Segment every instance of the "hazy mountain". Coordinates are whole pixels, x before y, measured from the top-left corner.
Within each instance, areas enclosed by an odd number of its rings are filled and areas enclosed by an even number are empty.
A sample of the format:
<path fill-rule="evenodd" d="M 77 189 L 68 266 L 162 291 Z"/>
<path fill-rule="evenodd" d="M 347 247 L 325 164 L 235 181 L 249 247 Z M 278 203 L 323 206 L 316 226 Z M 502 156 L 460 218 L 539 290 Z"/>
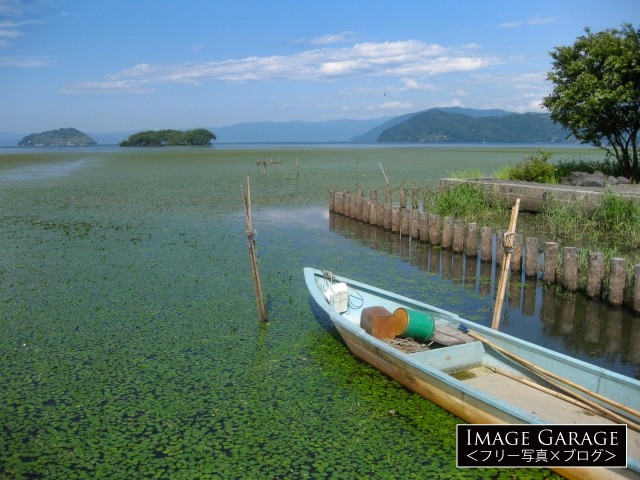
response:
<path fill-rule="evenodd" d="M 374 143 L 378 141 L 378 138 L 382 132 L 403 122 L 417 114 L 415 113 L 408 114 L 393 118 L 381 124 L 362 134 L 352 137 L 349 141 L 356 143 Z"/>
<path fill-rule="evenodd" d="M 367 131 L 387 120 L 389 117 L 369 120 L 337 120 L 317 122 L 296 121 L 280 122 L 261 122 L 243 123 L 220 127 L 214 127 L 210 129 L 216 136 L 216 143 L 276 143 L 317 142 L 321 143 L 332 142 L 350 142 L 352 137 Z"/>

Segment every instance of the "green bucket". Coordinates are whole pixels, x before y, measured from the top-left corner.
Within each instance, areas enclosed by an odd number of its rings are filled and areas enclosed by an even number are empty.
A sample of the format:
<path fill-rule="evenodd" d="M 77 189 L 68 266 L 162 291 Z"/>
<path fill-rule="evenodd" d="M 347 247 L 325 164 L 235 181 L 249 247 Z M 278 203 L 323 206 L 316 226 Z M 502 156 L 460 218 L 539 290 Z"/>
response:
<path fill-rule="evenodd" d="M 402 338 L 411 338 L 417 341 L 426 342 L 432 338 L 435 332 L 435 323 L 429 314 L 425 312 L 402 308 L 398 308 L 394 314 L 395 315 L 399 314 L 403 317 L 406 313 L 406 328 L 400 332 L 396 335 Z M 398 312 L 402 310 L 403 312 Z"/>

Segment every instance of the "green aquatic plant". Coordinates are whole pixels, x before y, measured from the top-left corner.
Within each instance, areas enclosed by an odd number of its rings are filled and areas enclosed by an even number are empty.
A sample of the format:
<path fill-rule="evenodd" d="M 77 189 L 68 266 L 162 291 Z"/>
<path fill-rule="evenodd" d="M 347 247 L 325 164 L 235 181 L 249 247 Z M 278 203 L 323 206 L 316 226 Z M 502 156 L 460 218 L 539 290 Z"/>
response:
<path fill-rule="evenodd" d="M 0 233 L 2 237 L 0 271 L 0 355 L 3 365 L 0 394 L 0 478 L 94 478 L 391 478 L 401 471 L 404 478 L 486 478 L 505 474 L 499 470 L 459 471 L 455 467 L 455 418 L 352 356 L 323 317 L 313 310 L 301 278 L 302 265 L 320 266 L 390 287 L 393 280 L 400 289 L 467 308 L 471 316 L 483 316 L 468 306 L 470 294 L 450 293 L 450 285 L 407 270 L 404 253 L 386 253 L 399 245 L 389 237 L 379 242 L 384 252 L 363 245 L 329 230 L 325 216 L 328 190 L 354 187 L 354 176 L 344 174 L 355 150 L 323 148 L 293 152 L 287 148 L 272 156 L 284 158 L 280 173 L 261 175 L 255 161 L 260 152 L 250 149 L 166 149 L 160 150 L 73 151 L 0 156 Z M 395 178 L 433 186 L 442 175 L 442 164 L 468 165 L 467 153 L 433 152 L 435 161 L 406 149 L 360 149 L 360 185 L 366 189 L 384 186 L 377 162 L 384 161 Z M 262 327 L 256 318 L 240 190 L 251 174 L 257 247 L 271 323 Z M 92 164 L 61 177 L 39 177 L 23 166 L 56 165 L 88 156 Z M 498 151 L 483 156 L 488 163 L 502 161 Z M 531 478 L 549 478 L 550 472 L 538 469 Z M 300 156 L 300 177 L 295 177 L 295 157 Z"/>

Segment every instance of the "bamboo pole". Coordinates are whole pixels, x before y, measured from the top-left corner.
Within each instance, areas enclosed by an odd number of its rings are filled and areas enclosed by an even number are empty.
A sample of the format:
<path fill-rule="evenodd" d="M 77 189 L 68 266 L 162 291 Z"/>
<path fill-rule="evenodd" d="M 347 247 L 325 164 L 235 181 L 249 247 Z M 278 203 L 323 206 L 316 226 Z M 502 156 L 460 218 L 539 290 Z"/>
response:
<path fill-rule="evenodd" d="M 508 277 L 514 237 L 520 203 L 520 199 L 518 198 L 513 206 L 509 228 L 503 239 L 505 248 L 505 254 L 498 286 L 496 301 L 494 308 L 492 324 L 493 329 L 499 329 L 501 313 L 502 310 Z"/>
<path fill-rule="evenodd" d="M 387 186 L 391 185 L 390 184 L 386 174 L 381 164 L 381 162 L 379 162 L 379 165 L 386 182 Z"/>
<path fill-rule="evenodd" d="M 586 388 L 559 375 L 545 369 L 499 346 L 473 331 L 469 330 L 468 334 L 500 353 L 526 367 L 530 370 L 536 373 L 560 382 L 568 386 L 629 414 L 636 417 L 640 417 L 640 411 L 634 409 Z M 581 398 L 584 402 L 589 402 L 589 399 Z"/>
<path fill-rule="evenodd" d="M 557 391 L 539 384 L 523 376 L 513 374 L 507 371 L 493 367 L 489 367 L 496 373 L 512 379 L 562 400 L 605 417 L 613 421 L 626 424 L 631 428 L 640 432 L 640 425 L 617 413 L 599 404 L 588 399 L 583 398 L 572 391 L 568 391 L 572 396 Z M 547 379 L 549 383 L 557 388 L 567 391 L 569 389 Z"/>
<path fill-rule="evenodd" d="M 256 304 L 260 320 L 263 322 L 268 322 L 268 317 L 264 302 L 262 288 L 259 274 L 255 238 L 255 231 L 252 224 L 251 202 L 250 183 L 250 178 L 248 175 L 247 180 L 247 191 L 246 196 L 242 185 L 241 188 L 245 212 L 246 230 L 248 242 L 250 262 L 256 295 Z"/>

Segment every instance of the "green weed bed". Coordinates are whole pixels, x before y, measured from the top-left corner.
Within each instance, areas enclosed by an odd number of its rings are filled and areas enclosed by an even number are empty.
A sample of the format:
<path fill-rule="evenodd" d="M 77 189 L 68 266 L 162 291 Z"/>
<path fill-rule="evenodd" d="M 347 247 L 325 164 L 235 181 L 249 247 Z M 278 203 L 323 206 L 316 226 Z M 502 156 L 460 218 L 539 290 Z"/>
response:
<path fill-rule="evenodd" d="M 0 155 L 0 359 L 3 363 L 0 396 L 0 477 L 16 479 L 143 478 L 551 478 L 545 470 L 456 470 L 455 465 L 455 417 L 397 385 L 369 366 L 354 359 L 310 301 L 301 276 L 304 265 L 328 268 L 390 288 L 390 278 L 398 278 L 397 289 L 415 288 L 422 276 L 394 258 L 329 232 L 326 221 L 299 207 L 325 207 L 329 189 L 381 188 L 380 161 L 396 185 L 434 184 L 442 175 L 442 160 L 428 160 L 419 149 L 268 151 L 266 156 L 282 159 L 281 167 L 262 176 L 254 162 L 264 154 L 256 150 L 174 149 L 146 151 L 89 149 L 77 152 Z M 271 323 L 259 326 L 253 294 L 239 189 L 251 174 L 260 267 Z M 430 302 L 447 296 L 446 290 L 421 288 Z M 469 158 L 459 155 L 447 165 L 461 170 Z M 482 153 L 484 163 L 495 153 Z"/>

